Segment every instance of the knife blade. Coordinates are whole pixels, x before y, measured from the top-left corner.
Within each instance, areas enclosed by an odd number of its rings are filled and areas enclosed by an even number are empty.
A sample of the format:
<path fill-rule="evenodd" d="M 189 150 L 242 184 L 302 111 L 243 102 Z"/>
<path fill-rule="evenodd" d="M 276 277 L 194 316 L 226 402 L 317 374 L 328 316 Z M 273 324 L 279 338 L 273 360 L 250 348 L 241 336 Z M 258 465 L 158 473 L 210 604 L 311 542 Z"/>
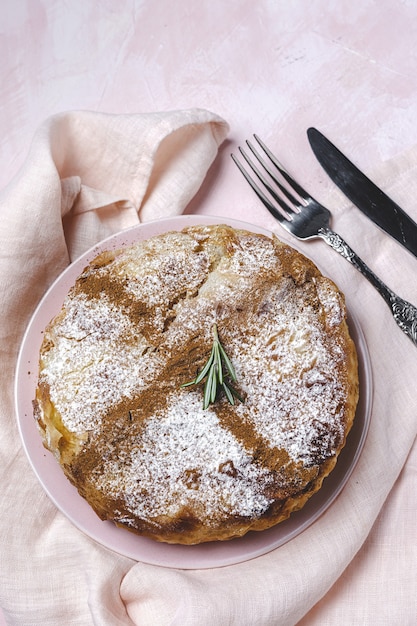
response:
<path fill-rule="evenodd" d="M 308 140 L 317 159 L 323 168 L 332 180 L 341 190 L 365 215 L 417 257 L 417 224 L 387 195 L 364 174 L 334 145 L 319 131 L 312 127 L 307 130 Z"/>

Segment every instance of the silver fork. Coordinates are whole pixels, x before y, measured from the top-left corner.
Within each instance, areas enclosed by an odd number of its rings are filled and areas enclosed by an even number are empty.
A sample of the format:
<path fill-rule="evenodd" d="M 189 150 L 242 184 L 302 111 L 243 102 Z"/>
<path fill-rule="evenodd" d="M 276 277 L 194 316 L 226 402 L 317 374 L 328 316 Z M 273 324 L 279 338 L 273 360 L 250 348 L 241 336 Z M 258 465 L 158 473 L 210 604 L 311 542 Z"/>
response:
<path fill-rule="evenodd" d="M 257 165 L 242 148 L 238 149 L 258 181 L 257 183 L 255 179 L 235 156 L 231 155 L 233 160 L 260 200 L 285 229 L 297 238 L 303 240 L 318 238 L 322 239 L 363 274 L 378 291 L 390 308 L 396 322 L 403 332 L 417 345 L 417 308 L 413 305 L 398 296 L 378 277 L 338 234 L 329 228 L 331 212 L 317 201 L 300 186 L 261 140 L 255 135 L 254 137 L 267 159 L 248 141 L 246 143 L 257 163 Z"/>

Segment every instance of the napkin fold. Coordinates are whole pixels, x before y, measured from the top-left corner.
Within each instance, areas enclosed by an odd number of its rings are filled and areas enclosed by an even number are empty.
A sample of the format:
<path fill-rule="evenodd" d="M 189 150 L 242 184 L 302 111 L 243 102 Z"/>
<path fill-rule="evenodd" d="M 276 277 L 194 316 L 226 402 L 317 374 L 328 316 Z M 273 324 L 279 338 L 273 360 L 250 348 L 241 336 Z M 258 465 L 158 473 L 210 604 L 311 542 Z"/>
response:
<path fill-rule="evenodd" d="M 362 326 L 372 359 L 374 393 L 371 424 L 364 451 L 346 487 L 324 515 L 295 539 L 264 556 L 236 565 L 210 570 L 177 570 L 144 564 L 113 553 L 80 532 L 56 508 L 43 491 L 22 450 L 14 413 L 12 383 L 20 341 L 34 308 L 49 285 L 65 266 L 102 238 L 139 222 L 181 213 L 200 186 L 229 128 L 225 121 L 209 111 L 195 110 L 117 116 L 85 112 L 67 112 L 48 119 L 38 130 L 23 168 L 0 196 L 0 287 L 2 295 L 0 314 L 0 461 L 1 465 L 0 568 L 0 605 L 12 625 L 184 626 L 254 626 L 282 626 L 347 623 L 380 623 L 382 614 L 390 615 L 389 607 L 377 608 L 376 580 L 370 581 L 376 600 L 369 608 L 350 605 L 353 619 L 342 621 L 346 604 L 337 612 L 345 579 L 378 521 L 378 515 L 405 463 L 417 433 L 417 400 L 414 391 L 417 369 L 417 349 L 396 326 L 389 311 L 374 289 L 345 261 L 336 262 L 335 253 L 320 242 L 298 246 L 331 270 L 342 290 L 351 294 L 347 304 Z M 337 194 L 327 194 L 323 201 L 335 208 L 335 229 L 351 243 L 393 289 L 417 304 L 417 286 L 408 277 L 417 271 L 417 260 L 379 231 Z M 404 206 L 417 194 L 417 148 L 393 163 L 386 163 L 374 178 Z M 406 609 L 399 623 L 409 623 Z M 332 610 L 322 609 L 327 596 Z M 359 582 L 363 567 L 355 570 Z"/>

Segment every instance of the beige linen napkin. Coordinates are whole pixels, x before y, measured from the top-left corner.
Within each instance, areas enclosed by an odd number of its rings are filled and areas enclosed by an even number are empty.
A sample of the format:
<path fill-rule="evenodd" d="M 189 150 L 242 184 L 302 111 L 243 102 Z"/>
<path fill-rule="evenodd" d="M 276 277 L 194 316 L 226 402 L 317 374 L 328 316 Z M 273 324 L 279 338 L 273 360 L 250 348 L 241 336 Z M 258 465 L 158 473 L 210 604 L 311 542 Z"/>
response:
<path fill-rule="evenodd" d="M 347 566 L 351 567 L 406 460 L 417 431 L 415 382 L 417 375 L 417 348 L 397 329 L 386 306 L 372 287 L 348 264 L 320 242 L 298 246 L 331 270 L 340 287 L 351 295 L 349 305 L 364 330 L 372 359 L 375 392 L 370 430 L 362 456 L 348 484 L 331 508 L 301 535 L 275 551 L 242 564 L 212 570 L 182 571 L 138 563 L 109 551 L 80 533 L 51 503 L 30 468 L 19 441 L 13 407 L 12 381 L 18 349 L 27 320 L 46 288 L 68 262 L 105 235 L 145 219 L 181 212 L 198 188 L 228 128 L 220 118 L 203 110 L 131 116 L 109 116 L 90 113 L 67 113 L 48 120 L 38 131 L 25 166 L 0 199 L 0 276 L 2 296 L 1 323 L 1 431 L 0 602 L 11 624 L 73 625 L 212 626 L 227 624 L 234 626 L 293 626 L 307 614 L 304 624 L 325 624 L 326 611 L 306 614 L 336 583 Z M 390 286 L 417 304 L 416 272 L 417 260 L 375 228 L 336 192 L 329 196 L 328 187 L 322 200 L 336 208 L 334 226 L 356 248 Z M 406 208 L 417 191 L 417 149 L 380 169 L 377 179 Z M 368 620 L 366 590 L 356 597 L 363 603 L 357 614 L 362 624 L 384 623 L 385 606 Z M 264 213 L 262 208 L 253 220 L 262 223 Z"/>

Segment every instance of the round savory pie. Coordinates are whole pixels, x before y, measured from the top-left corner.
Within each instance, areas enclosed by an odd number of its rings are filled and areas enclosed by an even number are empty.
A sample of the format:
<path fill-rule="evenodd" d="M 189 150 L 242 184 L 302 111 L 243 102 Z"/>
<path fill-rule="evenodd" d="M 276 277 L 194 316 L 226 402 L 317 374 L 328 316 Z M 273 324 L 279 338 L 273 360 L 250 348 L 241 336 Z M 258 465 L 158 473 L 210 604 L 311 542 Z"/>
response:
<path fill-rule="evenodd" d="M 336 285 L 302 254 L 277 239 L 223 225 L 188 227 L 181 231 L 162 234 L 118 250 L 101 253 L 84 269 L 65 299 L 61 310 L 46 328 L 40 352 L 39 379 L 34 404 L 35 415 L 45 446 L 55 455 L 67 477 L 102 519 L 158 541 L 186 544 L 229 539 L 272 527 L 303 506 L 333 469 L 354 420 L 358 396 L 357 355 L 347 325 L 344 297 Z"/>

